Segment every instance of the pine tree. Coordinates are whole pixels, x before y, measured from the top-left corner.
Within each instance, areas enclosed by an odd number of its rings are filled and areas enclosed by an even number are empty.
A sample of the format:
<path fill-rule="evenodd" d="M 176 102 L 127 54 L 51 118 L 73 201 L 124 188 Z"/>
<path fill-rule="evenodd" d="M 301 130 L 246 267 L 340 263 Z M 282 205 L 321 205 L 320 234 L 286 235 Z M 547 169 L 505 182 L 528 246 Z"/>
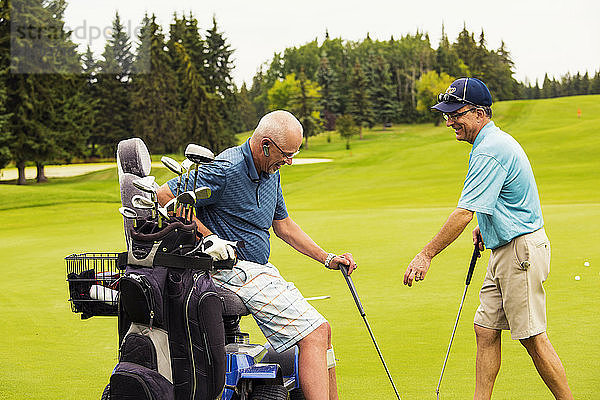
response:
<path fill-rule="evenodd" d="M 337 93 L 335 89 L 336 81 L 336 75 L 329 63 L 327 56 L 323 56 L 317 73 L 317 82 L 320 87 L 320 104 L 319 104 L 321 115 L 324 121 L 325 129 L 328 130 L 335 130 L 336 113 L 339 109 L 339 102 Z"/>
<path fill-rule="evenodd" d="M 399 120 L 398 115 L 400 111 L 400 107 L 398 102 L 396 99 L 396 94 L 394 86 L 391 80 L 391 74 L 389 68 L 390 67 L 381 56 L 376 59 L 374 71 L 376 84 L 371 91 L 373 91 L 372 102 L 374 106 L 375 118 L 378 122 L 383 124 L 384 128 L 393 122 Z"/>
<path fill-rule="evenodd" d="M 133 131 L 133 135 L 143 139 L 153 152 L 174 152 L 178 150 L 177 141 L 180 134 L 180 114 L 177 108 L 176 75 L 172 69 L 170 56 L 165 50 L 166 45 L 164 35 L 154 16 L 150 17 L 145 15 L 138 39 L 139 44 L 133 67 L 131 95 L 131 116 Z"/>
<path fill-rule="evenodd" d="M 247 88 L 245 81 L 241 87 L 237 95 L 238 103 L 238 108 L 242 124 L 241 129 L 242 132 L 251 130 L 255 127 L 257 119 L 256 110 L 254 104 L 251 99 L 251 95 Z"/>
<path fill-rule="evenodd" d="M 238 131 L 241 124 L 237 110 L 237 102 L 235 96 L 237 90 L 235 87 L 231 74 L 233 67 L 232 59 L 231 58 L 234 51 L 228 43 L 223 33 L 218 30 L 216 19 L 213 15 L 213 24 L 211 28 L 207 30 L 205 42 L 206 42 L 204 77 L 206 82 L 208 92 L 213 93 L 221 98 L 223 107 L 219 107 L 226 131 L 223 134 L 231 139 L 234 131 Z"/>
<path fill-rule="evenodd" d="M 130 88 L 133 63 L 133 55 L 131 51 L 131 41 L 121 22 L 118 11 L 113 21 L 113 27 L 111 36 L 107 41 L 102 55 L 103 60 L 98 62 L 99 71 L 94 93 L 98 102 L 94 133 L 91 141 L 92 155 L 95 155 L 95 150 L 97 145 L 101 146 L 103 156 L 109 156 L 114 155 L 119 141 L 132 136 L 130 109 Z"/>
<path fill-rule="evenodd" d="M 78 121 L 72 117 L 76 105 L 65 100 L 73 98 L 78 88 L 72 77 L 80 72 L 80 66 L 75 44 L 69 39 L 69 35 L 64 29 L 63 13 L 66 3 L 62 0 L 49 1 L 35 0 L 25 0 L 14 2 L 4 0 L 2 4 L 2 18 L 0 18 L 0 41 L 3 65 L 10 65 L 9 75 L 6 80 L 7 100 L 7 111 L 11 116 L 8 123 L 8 128 L 11 133 L 10 150 L 19 172 L 18 184 L 25 184 L 25 162 L 34 161 L 38 169 L 37 181 L 44 181 L 44 163 L 64 157 L 70 149 L 63 147 L 61 140 L 72 132 L 73 125 L 78 126 Z M 15 33 L 11 35 L 11 26 Z"/>
<path fill-rule="evenodd" d="M 350 79 L 351 92 L 349 94 L 349 114 L 351 114 L 359 127 L 359 134 L 361 140 L 362 138 L 362 126 L 369 123 L 373 120 L 372 107 L 369 97 L 367 79 L 363 70 L 358 60 L 357 59 L 353 70 L 353 74 Z"/>
<path fill-rule="evenodd" d="M 319 100 L 320 98 L 318 85 L 307 78 L 303 70 L 301 69 L 298 79 L 298 87 L 299 85 L 298 95 L 293 102 L 294 105 L 293 110 L 296 116 L 303 126 L 303 133 L 305 140 L 304 149 L 308 148 L 308 138 L 317 134 L 321 131 L 322 122 L 318 110 Z"/>

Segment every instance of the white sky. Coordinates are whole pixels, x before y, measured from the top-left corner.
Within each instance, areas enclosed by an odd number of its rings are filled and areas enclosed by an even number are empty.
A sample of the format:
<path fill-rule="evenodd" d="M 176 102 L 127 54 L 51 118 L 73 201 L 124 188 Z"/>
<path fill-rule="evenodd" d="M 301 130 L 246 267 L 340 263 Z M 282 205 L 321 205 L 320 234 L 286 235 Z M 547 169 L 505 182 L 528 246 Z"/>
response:
<path fill-rule="evenodd" d="M 396 38 L 418 30 L 428 32 L 433 48 L 437 48 L 443 22 L 448 36 L 452 43 L 465 24 L 470 32 L 474 32 L 477 40 L 482 27 L 485 33 L 488 49 L 497 49 L 503 39 L 515 64 L 516 78 L 521 81 L 539 79 L 541 85 L 545 71 L 557 78 L 568 72 L 587 71 L 591 74 L 600 69 L 600 0 L 507 0 L 491 2 L 466 0 L 453 2 L 437 0 L 420 1 L 384 0 L 357 1 L 353 0 L 308 0 L 289 2 L 282 0 L 170 0 L 105 0 L 99 1 L 69 0 L 65 16 L 67 25 L 75 31 L 73 38 L 83 52 L 88 42 L 98 59 L 103 50 L 105 39 L 99 31 L 108 32 L 117 9 L 126 28 L 133 32 L 140 24 L 145 12 L 156 14 L 158 21 L 166 32 L 175 12 L 179 13 L 192 11 L 199 21 L 201 30 L 209 29 L 215 14 L 219 28 L 235 51 L 233 76 L 239 86 L 243 80 L 250 84 L 254 74 L 261 64 L 271 58 L 274 52 L 282 52 L 286 47 L 299 46 L 317 37 L 321 43 L 327 28 L 331 37 L 340 37 L 347 40 L 362 40 L 368 32 L 372 39 L 388 40 L 392 34 Z"/>

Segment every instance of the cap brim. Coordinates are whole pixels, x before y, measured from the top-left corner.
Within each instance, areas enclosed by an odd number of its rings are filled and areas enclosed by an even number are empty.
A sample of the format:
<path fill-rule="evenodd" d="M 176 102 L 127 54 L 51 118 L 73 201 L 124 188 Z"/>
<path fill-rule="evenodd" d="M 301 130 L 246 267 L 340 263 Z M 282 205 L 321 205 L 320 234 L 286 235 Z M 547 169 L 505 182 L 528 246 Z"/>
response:
<path fill-rule="evenodd" d="M 431 107 L 431 108 L 444 113 L 450 113 L 454 112 L 467 105 L 467 103 L 447 102 L 441 102 L 437 104 Z"/>

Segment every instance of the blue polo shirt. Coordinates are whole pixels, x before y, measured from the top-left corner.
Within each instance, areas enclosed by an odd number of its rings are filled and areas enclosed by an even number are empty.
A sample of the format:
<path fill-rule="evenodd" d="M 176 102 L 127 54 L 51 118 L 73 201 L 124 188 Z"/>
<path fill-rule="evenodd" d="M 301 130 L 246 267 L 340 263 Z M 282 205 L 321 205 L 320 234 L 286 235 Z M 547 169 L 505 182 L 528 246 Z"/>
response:
<path fill-rule="evenodd" d="M 525 152 L 516 140 L 490 122 L 481 129 L 474 142 L 469 161 L 469 167 L 459 202 L 457 207 L 476 212 L 483 240 L 487 248 L 494 249 L 508 243 L 515 237 L 536 231 L 544 225 L 537 188 L 532 169 Z"/>
<path fill-rule="evenodd" d="M 237 250 L 240 259 L 266 265 L 270 254 L 269 229 L 272 225 L 273 220 L 281 220 L 288 216 L 280 182 L 279 172 L 272 174 L 262 173 L 258 174 L 254 164 L 248 140 L 240 146 L 227 149 L 217 156 L 212 163 L 200 165 L 196 187 L 208 186 L 213 193 L 209 199 L 198 200 L 196 204 L 197 217 L 206 227 L 223 239 L 234 241 L 243 239 L 247 245 Z M 191 190 L 193 186 L 195 171 L 191 168 L 187 190 Z M 170 189 L 175 195 L 178 179 L 172 179 L 168 183 Z"/>

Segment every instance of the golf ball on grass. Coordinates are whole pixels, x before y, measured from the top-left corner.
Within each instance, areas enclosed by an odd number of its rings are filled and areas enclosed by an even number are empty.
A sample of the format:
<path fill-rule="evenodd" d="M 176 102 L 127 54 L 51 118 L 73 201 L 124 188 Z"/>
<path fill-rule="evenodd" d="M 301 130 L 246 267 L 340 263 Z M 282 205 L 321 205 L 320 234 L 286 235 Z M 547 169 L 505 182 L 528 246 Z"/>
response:
<path fill-rule="evenodd" d="M 590 264 L 587 260 L 585 263 L 584 261 L 584 266 L 587 267 L 591 266 L 590 265 Z"/>
<path fill-rule="evenodd" d="M 575 275 L 575 280 L 578 281 L 582 278 L 578 275 L 576 277 Z"/>

